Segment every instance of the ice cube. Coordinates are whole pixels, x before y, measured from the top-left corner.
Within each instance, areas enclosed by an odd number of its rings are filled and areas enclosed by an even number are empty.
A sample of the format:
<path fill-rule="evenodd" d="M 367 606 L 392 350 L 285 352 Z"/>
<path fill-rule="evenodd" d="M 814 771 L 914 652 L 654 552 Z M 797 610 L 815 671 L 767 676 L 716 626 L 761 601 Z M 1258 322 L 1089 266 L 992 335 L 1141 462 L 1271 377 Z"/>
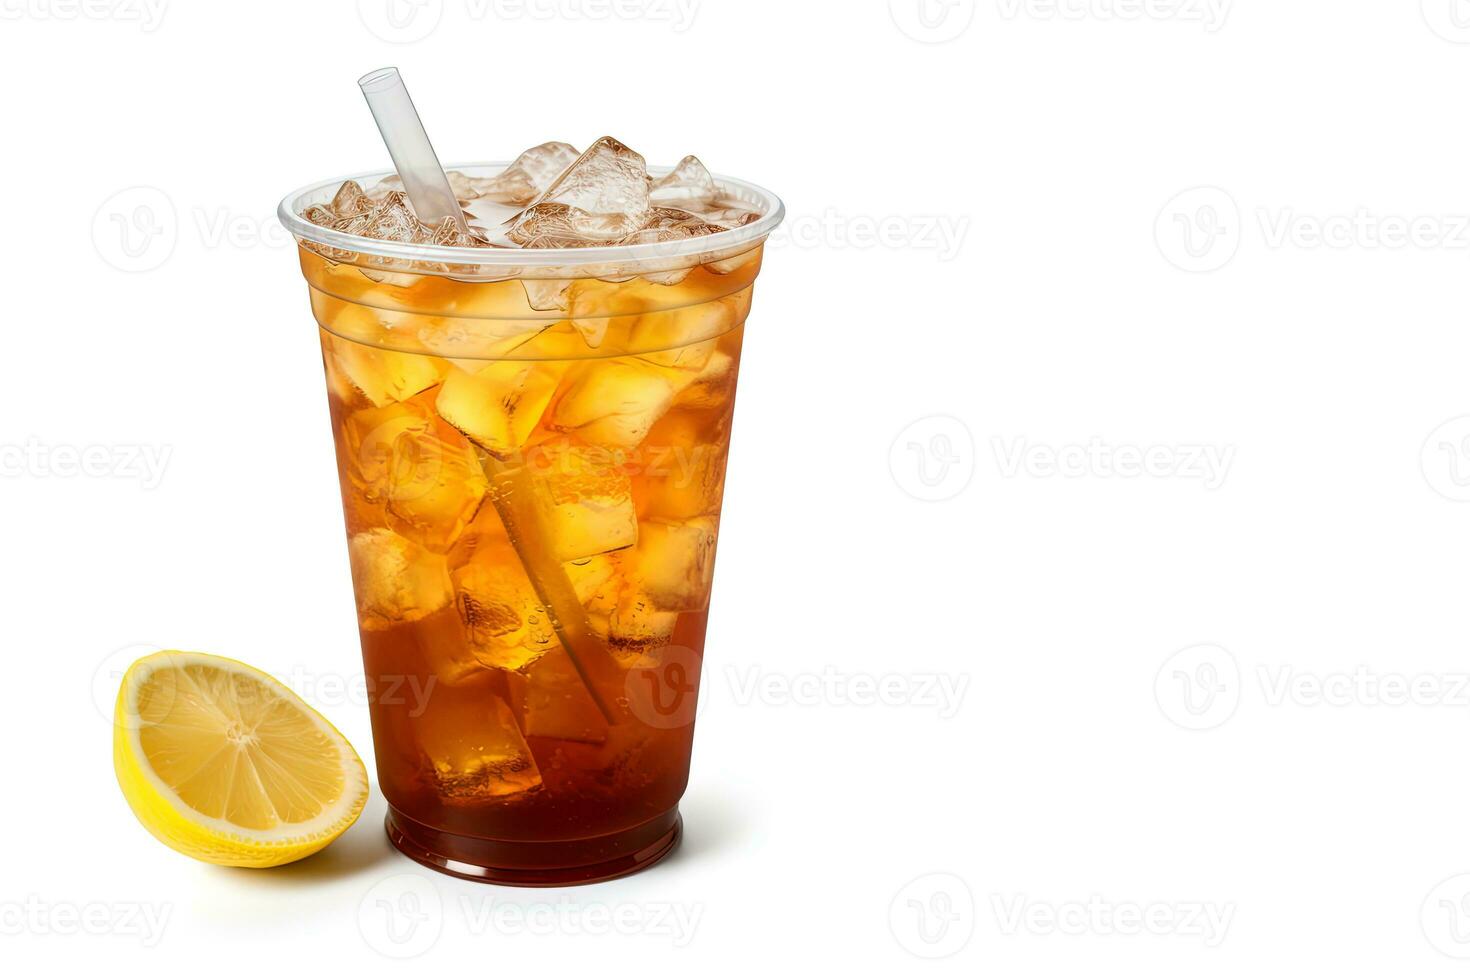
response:
<path fill-rule="evenodd" d="M 637 310 L 645 300 L 636 295 L 637 285 L 629 285 L 635 281 L 631 278 L 620 280 L 586 279 L 575 281 L 570 293 L 569 322 L 582 338 L 586 347 L 594 350 L 600 347 L 611 329 L 616 325 L 622 336 L 637 317 L 623 311 L 630 309 Z"/>
<path fill-rule="evenodd" d="M 553 410 L 552 425 L 559 429 L 573 431 L 585 441 L 594 445 L 619 448 L 634 448 L 641 442 L 655 422 L 667 411 L 680 387 L 673 372 L 633 359 L 611 359 L 583 366 Z M 695 375 L 689 372 L 689 382 Z"/>
<path fill-rule="evenodd" d="M 644 158 L 612 137 L 604 136 L 595 142 L 554 180 L 537 203 L 561 204 L 592 215 L 610 215 L 641 216 L 649 207 L 649 179 Z"/>
<path fill-rule="evenodd" d="M 511 696 L 519 702 L 524 734 L 528 737 L 541 737 L 600 744 L 607 740 L 608 726 L 571 660 L 562 648 L 557 647 L 518 673 L 508 675 Z"/>
<path fill-rule="evenodd" d="M 643 157 L 611 137 L 602 137 L 562 172 L 533 204 L 508 222 L 507 238 L 524 247 L 575 247 L 616 242 L 640 228 L 649 209 L 649 181 Z"/>
<path fill-rule="evenodd" d="M 602 597 L 606 590 L 615 594 L 616 586 L 612 579 L 617 570 L 614 560 L 607 555 L 598 555 L 589 558 L 567 562 L 564 567 L 579 601 L 586 604 Z M 613 583 L 610 590 L 608 589 L 609 583 Z"/>
<path fill-rule="evenodd" d="M 566 312 L 569 306 L 572 281 L 563 279 L 527 279 L 520 280 L 526 295 L 527 302 L 531 309 L 543 312 Z"/>
<path fill-rule="evenodd" d="M 458 224 L 453 217 L 447 216 L 432 228 L 427 230 L 427 242 L 432 245 L 450 247 L 470 247 L 476 244 L 475 239 L 459 229 Z"/>
<path fill-rule="evenodd" d="M 715 350 L 690 386 L 681 391 L 676 400 L 676 406 L 700 410 L 717 409 L 727 405 L 734 390 L 736 374 L 734 357 L 723 351 Z"/>
<path fill-rule="evenodd" d="M 660 204 L 679 204 L 712 201 L 718 193 L 715 183 L 709 172 L 696 157 L 690 155 L 684 157 L 672 171 L 652 181 L 649 197 L 652 202 Z"/>
<path fill-rule="evenodd" d="M 348 491 L 353 513 L 349 513 L 350 531 L 365 529 L 357 524 L 387 525 L 388 492 L 396 447 L 400 438 L 409 433 L 428 434 L 432 426 L 427 412 L 412 402 L 360 409 L 350 413 L 342 422 L 341 441 L 344 490 Z"/>
<path fill-rule="evenodd" d="M 474 372 L 484 365 L 485 359 L 501 357 L 511 353 L 534 339 L 537 334 L 549 328 L 545 321 L 513 321 L 460 317 L 442 317 L 423 324 L 416 333 L 416 342 L 463 370 Z"/>
<path fill-rule="evenodd" d="M 717 300 L 646 313 L 638 318 L 630 333 L 630 347 L 643 359 L 662 366 L 701 371 L 715 352 L 715 339 L 739 325 L 740 307 L 735 297 L 724 297 Z"/>
<path fill-rule="evenodd" d="M 454 692 L 440 692 L 415 726 L 432 787 L 443 802 L 454 807 L 493 802 L 540 788 L 541 775 L 507 704 L 496 694 L 466 689 Z"/>
<path fill-rule="evenodd" d="M 388 529 L 378 528 L 356 534 L 349 540 L 349 553 L 361 627 L 366 630 L 383 630 L 398 624 L 417 621 L 449 605 L 453 600 L 453 589 L 445 559 Z"/>
<path fill-rule="evenodd" d="M 428 355 L 397 351 L 324 334 L 324 356 L 329 362 L 329 368 L 342 373 L 374 405 L 380 407 L 406 400 L 438 384 L 448 367 L 444 361 Z M 331 325 L 336 330 L 358 336 L 383 337 L 388 331 L 366 307 L 348 305 L 339 312 Z"/>
<path fill-rule="evenodd" d="M 506 235 L 515 244 L 528 248 L 573 248 L 617 243 L 641 226 L 641 212 L 633 215 L 592 213 L 560 203 L 544 202 L 532 206 L 511 219 Z"/>
<path fill-rule="evenodd" d="M 333 227 L 337 220 L 337 215 L 331 208 L 319 205 L 310 205 L 303 210 L 302 215 L 306 220 L 323 227 Z"/>
<path fill-rule="evenodd" d="M 472 653 L 484 665 L 510 670 L 522 669 L 542 656 L 558 643 L 551 622 L 524 570 L 516 553 L 507 540 L 488 537 L 477 542 L 470 560 L 452 573 L 456 601 Z"/>
<path fill-rule="evenodd" d="M 535 361 L 498 360 L 489 362 L 473 372 L 451 366 L 437 397 L 436 406 L 440 416 L 485 450 L 503 459 L 524 445 L 546 408 L 557 386 L 559 374 L 551 364 Z"/>
<path fill-rule="evenodd" d="M 554 141 L 541 144 L 524 151 L 503 171 L 496 176 L 471 181 L 470 186 L 473 196 L 487 198 L 508 205 L 528 206 L 562 173 L 579 158 L 578 151 L 569 144 Z"/>
<path fill-rule="evenodd" d="M 710 234 L 730 230 L 726 227 L 711 223 L 698 214 L 677 208 L 665 206 L 656 206 L 650 208 L 645 214 L 642 228 L 648 231 L 663 231 L 673 233 L 666 240 L 675 240 L 679 238 Z"/>
<path fill-rule="evenodd" d="M 703 516 L 680 522 L 653 520 L 640 522 L 638 543 L 635 550 L 620 557 L 628 581 L 634 583 L 656 610 L 671 613 L 703 610 L 708 604 L 712 579 L 719 517 Z"/>
<path fill-rule="evenodd" d="M 366 215 L 364 227 L 352 233 L 379 239 L 401 242 L 416 242 L 425 240 L 427 235 L 423 225 L 419 221 L 413 211 L 406 194 L 400 191 L 392 191 Z"/>
<path fill-rule="evenodd" d="M 700 208 L 697 212 L 698 216 L 705 221 L 725 229 L 735 229 L 751 223 L 759 219 L 761 214 L 747 209 L 735 206 Z"/>
<path fill-rule="evenodd" d="M 331 209 L 340 220 L 353 217 L 371 210 L 373 203 L 356 181 L 348 180 L 343 183 L 335 195 L 330 205 Z"/>
<path fill-rule="evenodd" d="M 390 527 L 431 551 L 447 553 L 480 508 L 487 489 L 487 482 L 477 454 L 461 434 L 443 425 L 441 430 L 407 428 L 398 434 L 391 447 L 386 494 L 387 519 Z"/>
<path fill-rule="evenodd" d="M 646 464 L 637 477 L 634 494 L 641 518 L 652 518 L 675 522 L 718 513 L 721 505 L 728 448 L 728 430 L 722 422 L 712 424 L 707 417 L 676 408 L 664 417 L 652 431 L 641 453 Z"/>
<path fill-rule="evenodd" d="M 608 647 L 623 667 L 647 666 L 658 650 L 670 643 L 678 618 L 678 613 L 661 611 L 647 595 L 631 585 L 625 584 L 619 593 L 617 601 L 609 616 L 608 627 Z"/>
<path fill-rule="evenodd" d="M 705 263 L 704 267 L 714 273 L 720 275 L 729 275 L 748 266 L 753 267 L 757 266 L 763 254 L 761 247 L 756 247 L 744 252 Z M 748 274 L 754 276 L 753 270 L 747 270 Z"/>
<path fill-rule="evenodd" d="M 433 675 L 437 683 L 453 687 L 490 683 L 498 673 L 479 661 L 473 654 L 466 639 L 465 630 L 457 609 L 451 605 L 414 622 L 399 625 L 388 631 L 370 634 L 369 638 L 384 637 L 387 643 L 383 656 L 390 658 L 392 663 L 403 664 L 402 658 L 416 656 Z M 428 693 L 432 698 L 432 688 Z"/>
<path fill-rule="evenodd" d="M 560 561 L 571 562 L 630 546 L 637 540 L 637 520 L 631 493 L 631 480 L 621 460 L 606 450 L 559 441 L 538 446 L 529 456 L 534 505 L 545 540 L 541 543 Z"/>

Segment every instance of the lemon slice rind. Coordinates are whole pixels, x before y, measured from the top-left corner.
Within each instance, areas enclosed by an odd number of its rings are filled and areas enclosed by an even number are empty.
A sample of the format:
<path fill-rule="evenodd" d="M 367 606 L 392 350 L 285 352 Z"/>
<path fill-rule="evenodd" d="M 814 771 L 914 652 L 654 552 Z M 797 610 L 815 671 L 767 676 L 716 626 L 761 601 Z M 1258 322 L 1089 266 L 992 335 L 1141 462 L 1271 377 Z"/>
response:
<path fill-rule="evenodd" d="M 208 863 L 242 867 L 270 867 L 298 860 L 320 850 L 343 833 L 361 814 L 369 792 L 366 770 L 354 749 L 334 726 L 275 678 L 239 661 L 207 654 L 165 650 L 134 662 L 123 678 L 115 710 L 114 761 L 119 784 L 138 819 L 158 839 L 175 850 Z M 343 781 L 340 794 L 309 820 L 282 823 L 272 828 L 247 828 L 196 810 L 154 771 L 142 744 L 141 731 L 146 726 L 140 715 L 139 692 L 154 672 L 161 669 L 181 670 L 194 664 L 245 675 L 291 705 L 336 747 Z"/>

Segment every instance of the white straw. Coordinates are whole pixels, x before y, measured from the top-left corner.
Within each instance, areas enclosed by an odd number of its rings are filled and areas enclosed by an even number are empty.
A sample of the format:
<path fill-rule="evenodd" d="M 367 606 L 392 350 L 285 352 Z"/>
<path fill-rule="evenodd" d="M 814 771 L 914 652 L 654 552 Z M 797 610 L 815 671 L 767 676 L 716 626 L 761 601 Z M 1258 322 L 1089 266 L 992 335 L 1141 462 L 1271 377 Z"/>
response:
<path fill-rule="evenodd" d="M 452 218 L 461 231 L 468 234 L 462 211 L 399 73 L 393 66 L 371 72 L 359 79 L 359 83 L 417 217 L 428 226 L 438 225 L 446 216 Z"/>

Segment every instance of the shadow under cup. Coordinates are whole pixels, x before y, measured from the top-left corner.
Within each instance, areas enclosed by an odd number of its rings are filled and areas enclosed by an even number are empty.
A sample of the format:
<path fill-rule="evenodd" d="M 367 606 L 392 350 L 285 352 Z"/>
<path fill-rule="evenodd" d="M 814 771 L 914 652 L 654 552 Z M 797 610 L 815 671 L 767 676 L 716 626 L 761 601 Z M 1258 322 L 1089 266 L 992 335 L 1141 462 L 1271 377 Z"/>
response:
<path fill-rule="evenodd" d="M 598 881 L 638 871 L 668 854 L 680 837 L 678 802 L 686 787 L 743 332 L 766 237 L 782 217 L 779 199 L 751 185 L 719 177 L 723 189 L 764 216 L 741 229 L 668 244 L 552 250 L 446 248 L 357 238 L 309 224 L 298 216 L 307 205 L 329 200 L 341 181 L 317 184 L 285 199 L 280 216 L 298 240 L 324 360 L 380 783 L 392 842 L 416 861 L 456 876 L 523 886 Z M 493 174 L 495 165 L 454 169 Z"/>

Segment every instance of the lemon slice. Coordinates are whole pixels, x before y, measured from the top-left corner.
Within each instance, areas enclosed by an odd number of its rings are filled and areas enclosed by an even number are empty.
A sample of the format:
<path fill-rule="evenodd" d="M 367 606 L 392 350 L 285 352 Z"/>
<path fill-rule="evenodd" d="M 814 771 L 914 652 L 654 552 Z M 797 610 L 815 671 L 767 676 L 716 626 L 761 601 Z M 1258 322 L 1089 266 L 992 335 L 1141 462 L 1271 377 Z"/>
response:
<path fill-rule="evenodd" d="M 323 717 L 271 676 L 237 661 L 200 653 L 165 651 L 136 660 L 124 675 L 115 710 L 114 760 L 119 786 L 137 817 L 156 838 L 181 853 L 212 864 L 246 867 L 271 867 L 302 859 L 326 846 L 355 822 L 366 802 L 368 786 L 364 765 L 347 740 Z"/>

